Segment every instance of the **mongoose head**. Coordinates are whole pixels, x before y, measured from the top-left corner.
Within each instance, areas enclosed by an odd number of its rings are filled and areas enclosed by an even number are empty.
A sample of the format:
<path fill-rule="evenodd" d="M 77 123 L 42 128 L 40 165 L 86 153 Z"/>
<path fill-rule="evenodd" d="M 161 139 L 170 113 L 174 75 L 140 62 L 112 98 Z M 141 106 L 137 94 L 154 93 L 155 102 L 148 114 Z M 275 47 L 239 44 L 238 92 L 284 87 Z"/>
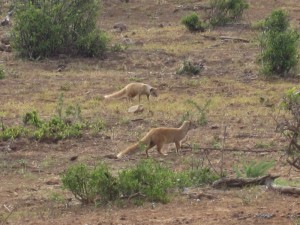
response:
<path fill-rule="evenodd" d="M 157 97 L 158 95 L 157 89 L 155 88 L 151 88 L 150 91 L 150 95 L 154 97 Z"/>

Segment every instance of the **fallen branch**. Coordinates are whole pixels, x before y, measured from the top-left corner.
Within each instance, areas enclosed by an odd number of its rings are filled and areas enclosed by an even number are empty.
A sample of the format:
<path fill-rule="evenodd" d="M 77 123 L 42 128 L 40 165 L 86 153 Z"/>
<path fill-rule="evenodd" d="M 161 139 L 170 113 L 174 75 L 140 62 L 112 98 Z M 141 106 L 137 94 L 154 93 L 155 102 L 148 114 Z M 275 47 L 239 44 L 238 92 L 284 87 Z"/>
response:
<path fill-rule="evenodd" d="M 199 150 L 216 151 L 225 151 L 240 152 L 238 151 L 243 152 L 247 152 L 260 153 L 264 153 L 279 152 L 286 151 L 284 150 L 262 150 L 250 149 L 246 149 L 230 148 L 226 148 L 222 149 L 218 148 L 212 148 L 209 147 L 205 148 L 200 148 Z M 181 146 L 181 149 L 191 149 L 191 146 Z"/>
<path fill-rule="evenodd" d="M 250 40 L 242 38 L 237 37 L 223 36 L 214 36 L 206 35 L 202 35 L 202 37 L 212 40 L 218 40 L 216 39 L 227 40 L 231 40 L 240 42 L 249 43 L 250 41 Z"/>
<path fill-rule="evenodd" d="M 285 186 L 281 186 L 273 185 L 273 181 L 269 180 L 268 179 L 266 184 L 268 189 L 274 191 L 278 192 L 282 194 L 287 194 L 300 195 L 300 188 L 296 187 Z"/>
<path fill-rule="evenodd" d="M 218 37 L 223 40 L 232 40 L 240 42 L 249 43 L 250 41 L 250 40 L 237 37 L 223 36 Z"/>
<path fill-rule="evenodd" d="M 267 185 L 267 183 L 268 183 L 279 177 L 279 176 L 266 175 L 266 176 L 259 177 L 255 178 L 222 178 L 216 181 L 212 184 L 212 187 L 216 188 L 233 187 L 242 187 L 252 185 Z"/>

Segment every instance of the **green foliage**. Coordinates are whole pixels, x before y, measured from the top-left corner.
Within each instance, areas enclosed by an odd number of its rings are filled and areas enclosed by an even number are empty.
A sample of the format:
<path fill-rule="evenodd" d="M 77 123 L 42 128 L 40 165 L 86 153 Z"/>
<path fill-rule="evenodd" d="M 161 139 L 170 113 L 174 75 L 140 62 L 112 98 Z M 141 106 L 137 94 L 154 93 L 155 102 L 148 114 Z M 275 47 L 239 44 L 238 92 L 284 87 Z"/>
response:
<path fill-rule="evenodd" d="M 0 140 L 6 141 L 11 139 L 15 139 L 19 137 L 27 131 L 23 128 L 25 127 L 19 126 L 12 126 L 14 127 L 9 127 L 4 129 L 3 128 L 1 132 L 0 130 Z"/>
<path fill-rule="evenodd" d="M 128 197 L 136 195 L 140 198 L 145 198 L 149 201 L 157 201 L 165 203 L 169 201 L 169 198 L 167 194 L 167 190 L 175 186 L 173 173 L 170 170 L 151 160 L 143 160 L 134 168 L 127 170 L 121 171 L 119 174 L 120 189 L 123 195 Z"/>
<path fill-rule="evenodd" d="M 237 177 L 249 177 L 247 178 L 253 177 L 257 177 L 261 176 L 266 175 L 267 171 L 273 167 L 274 167 L 275 162 L 273 161 L 252 161 L 248 163 L 245 163 L 244 161 L 242 168 L 238 168 L 237 166 L 234 167 L 234 171 L 236 172 Z"/>
<path fill-rule="evenodd" d="M 81 130 L 84 128 L 84 125 L 79 123 L 70 124 L 65 122 L 64 120 L 56 116 L 54 116 L 48 121 L 43 122 L 40 127 L 33 132 L 33 137 L 38 140 L 40 141 L 47 140 L 51 140 L 55 141 L 68 138 L 75 137 L 80 137 L 82 134 Z"/>
<path fill-rule="evenodd" d="M 15 6 L 15 19 L 12 34 L 12 45 L 22 57 L 37 59 L 57 55 L 61 53 L 73 55 L 77 54 L 87 56 L 102 56 L 106 50 L 106 46 L 108 40 L 106 36 L 96 28 L 96 22 L 99 10 L 101 5 L 99 0 L 82 0 L 60 1 L 45 1 L 41 0 L 33 1 L 25 1 L 17 0 Z"/>
<path fill-rule="evenodd" d="M 236 20 L 240 19 L 245 9 L 249 7 L 248 3 L 244 0 L 210 0 L 210 4 L 211 8 L 210 13 L 210 24 L 213 26 L 217 26 L 224 25 L 230 22 L 236 21 Z"/>
<path fill-rule="evenodd" d="M 79 54 L 84 56 L 91 57 L 99 57 L 103 56 L 103 53 L 107 51 L 107 47 L 109 40 L 108 36 L 103 32 L 97 30 L 97 31 L 90 32 L 90 33 L 84 36 L 78 38 L 77 43 L 76 43 L 78 51 Z"/>
<path fill-rule="evenodd" d="M 209 168 L 205 167 L 203 168 L 199 168 L 190 170 L 190 175 L 189 175 L 192 181 L 192 184 L 195 186 L 201 186 L 206 184 L 210 184 L 219 179 L 219 175 L 218 175 Z"/>
<path fill-rule="evenodd" d="M 289 27 L 289 23 L 288 16 L 286 12 L 282 10 L 274 10 L 269 17 L 268 17 L 263 21 L 262 28 L 264 31 L 271 32 L 285 32 Z"/>
<path fill-rule="evenodd" d="M 0 66 L 0 80 L 5 78 L 5 72 L 2 66 Z"/>
<path fill-rule="evenodd" d="M 63 187 L 70 190 L 78 200 L 79 200 L 84 204 L 92 203 L 98 200 L 102 203 L 107 203 L 108 201 L 112 201 L 119 197 L 117 182 L 115 178 L 109 172 L 107 167 L 103 164 L 98 165 L 93 169 L 88 168 L 85 164 L 78 164 L 77 165 L 71 166 L 62 177 Z"/>
<path fill-rule="evenodd" d="M 37 112 L 35 111 L 31 111 L 33 112 L 28 112 L 24 115 L 23 120 L 24 125 L 32 125 L 36 127 L 41 127 L 42 123 L 42 122 L 39 117 Z"/>
<path fill-rule="evenodd" d="M 180 75 L 196 75 L 200 73 L 203 69 L 203 65 L 200 64 L 198 65 L 188 60 L 184 60 L 183 64 L 182 65 L 177 71 L 176 73 Z"/>
<path fill-rule="evenodd" d="M 262 50 L 261 52 L 260 59 L 262 63 L 262 72 L 266 75 L 278 74 L 282 76 L 286 75 L 291 69 L 295 68 L 298 63 L 299 54 L 298 53 L 298 48 L 300 37 L 299 33 L 295 29 L 291 29 L 289 26 L 288 16 L 287 13 L 281 10 L 274 10 L 271 14 L 263 23 L 262 32 L 260 38 L 260 42 Z"/>
<path fill-rule="evenodd" d="M 186 16 L 181 19 L 181 23 L 191 32 L 195 32 L 197 31 L 204 32 L 207 27 L 208 26 L 203 23 L 205 22 L 200 21 L 198 16 L 197 13 L 194 12 L 189 15 Z"/>

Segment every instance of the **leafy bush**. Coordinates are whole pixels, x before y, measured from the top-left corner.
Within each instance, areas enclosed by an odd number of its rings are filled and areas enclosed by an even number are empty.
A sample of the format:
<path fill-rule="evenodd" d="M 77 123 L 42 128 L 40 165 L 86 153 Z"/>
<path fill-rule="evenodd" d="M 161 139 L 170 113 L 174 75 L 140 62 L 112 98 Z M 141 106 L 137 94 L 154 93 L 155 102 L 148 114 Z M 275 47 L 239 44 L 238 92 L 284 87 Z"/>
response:
<path fill-rule="evenodd" d="M 82 164 L 78 164 L 69 168 L 66 172 L 62 177 L 63 187 L 68 189 L 74 194 L 75 198 L 82 202 L 84 204 L 95 202 L 96 198 L 98 198 L 104 202 L 114 200 L 119 196 L 115 178 L 110 174 L 107 168 L 103 163 L 93 169 L 89 169 L 86 165 Z"/>
<path fill-rule="evenodd" d="M 217 173 L 212 172 L 210 168 L 199 168 L 190 171 L 190 177 L 192 181 L 193 185 L 197 186 L 201 186 L 206 184 L 210 184 L 214 182 L 215 180 L 219 179 L 219 175 L 215 174 Z"/>
<path fill-rule="evenodd" d="M 209 19 L 212 26 L 216 26 L 223 25 L 227 24 L 227 23 L 235 21 L 241 18 L 243 11 L 249 7 L 248 3 L 244 0 L 210 0 L 210 5 L 211 7 Z"/>
<path fill-rule="evenodd" d="M 68 138 L 75 137 L 79 137 L 82 135 L 81 130 L 83 129 L 84 125 L 79 123 L 70 124 L 65 122 L 65 121 L 60 118 L 56 116 L 53 116 L 49 121 L 45 122 L 42 123 L 40 127 L 33 132 L 33 137 L 36 139 L 41 141 L 46 140 L 51 140 L 55 141 Z"/>
<path fill-rule="evenodd" d="M 28 0 L 26 1 L 17 0 L 15 7 L 15 20 L 12 35 L 12 45 L 22 57 L 37 59 L 57 55 L 61 53 L 74 55 L 77 54 L 87 56 L 102 56 L 105 52 L 108 39 L 96 27 L 97 16 L 100 8 L 100 0 L 82 0 L 60 1 L 45 1 L 41 0 L 33 1 Z"/>
<path fill-rule="evenodd" d="M 207 26 L 202 22 L 199 19 L 198 15 L 195 13 L 191 13 L 191 14 L 186 16 L 181 19 L 181 23 L 190 31 L 192 32 L 199 31 L 204 32 Z"/>
<path fill-rule="evenodd" d="M 0 140 L 6 141 L 11 139 L 15 139 L 19 137 L 23 134 L 24 134 L 26 130 L 25 131 L 24 127 L 20 126 L 12 126 L 14 127 L 9 127 L 4 129 L 3 128 L 1 132 L 0 130 Z"/>
<path fill-rule="evenodd" d="M 261 176 L 266 175 L 267 171 L 273 167 L 275 162 L 273 161 L 252 161 L 249 163 L 243 163 L 243 164 L 242 168 L 235 167 L 234 169 L 236 173 L 237 177 L 257 177 Z"/>
<path fill-rule="evenodd" d="M 42 123 L 41 119 L 39 117 L 37 112 L 35 111 L 31 111 L 33 112 L 27 112 L 23 118 L 23 122 L 26 126 L 27 125 L 29 124 L 34 126 L 37 127 L 41 127 Z"/>
<path fill-rule="evenodd" d="M 122 171 L 119 174 L 119 182 L 120 190 L 124 196 L 130 197 L 135 195 L 139 198 L 144 198 L 150 201 L 157 201 L 165 203 L 169 201 L 168 193 L 168 189 L 169 189 L 175 186 L 173 173 L 168 169 L 151 160 L 143 160 L 134 168 Z"/>
<path fill-rule="evenodd" d="M 274 73 L 283 76 L 288 73 L 291 69 L 295 68 L 298 62 L 298 46 L 300 37 L 298 32 L 294 29 L 289 28 L 288 18 L 286 13 L 281 10 L 274 10 L 271 14 L 263 23 L 263 30 L 260 38 L 260 42 L 262 50 L 261 53 L 260 58 L 262 62 L 262 72 L 267 75 L 271 75 Z"/>

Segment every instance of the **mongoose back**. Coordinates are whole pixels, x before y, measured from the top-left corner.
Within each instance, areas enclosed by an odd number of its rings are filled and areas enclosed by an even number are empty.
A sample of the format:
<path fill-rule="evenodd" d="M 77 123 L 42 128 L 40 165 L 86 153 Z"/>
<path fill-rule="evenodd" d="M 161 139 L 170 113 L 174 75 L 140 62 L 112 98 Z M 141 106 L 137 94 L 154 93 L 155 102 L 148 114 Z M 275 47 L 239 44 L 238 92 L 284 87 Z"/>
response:
<path fill-rule="evenodd" d="M 172 128 L 164 127 L 154 128 L 149 131 L 139 142 L 130 146 L 124 150 L 117 154 L 117 158 L 121 158 L 124 155 L 128 154 L 132 154 L 139 150 L 144 148 L 146 152 L 147 157 L 149 157 L 148 150 L 155 146 L 157 146 L 157 150 L 160 154 L 165 155 L 162 151 L 161 151 L 164 144 L 172 143 L 174 142 L 176 147 L 176 151 L 177 155 L 181 146 L 181 141 L 187 134 L 191 126 L 191 122 L 189 121 L 184 121 L 184 123 L 178 128 Z"/>
<path fill-rule="evenodd" d="M 105 99 L 118 98 L 128 98 L 126 99 L 131 100 L 135 97 L 138 96 L 140 103 L 140 98 L 142 95 L 146 95 L 148 100 L 150 95 L 156 97 L 158 96 L 157 90 L 151 86 L 147 84 L 141 83 L 131 83 L 129 84 L 119 91 L 109 95 L 105 95 L 104 97 Z"/>

